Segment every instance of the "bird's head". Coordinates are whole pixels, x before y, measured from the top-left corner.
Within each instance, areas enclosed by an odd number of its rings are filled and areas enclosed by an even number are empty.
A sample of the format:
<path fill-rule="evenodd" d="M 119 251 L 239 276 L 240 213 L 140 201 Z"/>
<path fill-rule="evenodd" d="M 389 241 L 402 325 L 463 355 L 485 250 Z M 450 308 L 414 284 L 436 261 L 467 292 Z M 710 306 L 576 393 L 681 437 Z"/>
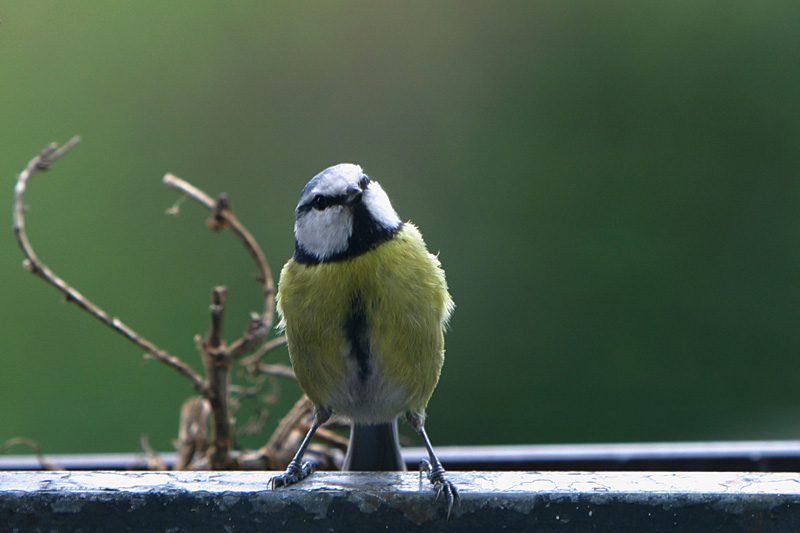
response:
<path fill-rule="evenodd" d="M 310 180 L 303 190 L 295 212 L 296 220 L 294 229 L 296 246 L 295 259 L 303 263 L 316 263 L 346 259 L 368 251 L 384 241 L 393 237 L 402 224 L 388 197 L 379 184 L 364 174 L 360 166 L 352 164 L 339 164 L 323 171 Z"/>

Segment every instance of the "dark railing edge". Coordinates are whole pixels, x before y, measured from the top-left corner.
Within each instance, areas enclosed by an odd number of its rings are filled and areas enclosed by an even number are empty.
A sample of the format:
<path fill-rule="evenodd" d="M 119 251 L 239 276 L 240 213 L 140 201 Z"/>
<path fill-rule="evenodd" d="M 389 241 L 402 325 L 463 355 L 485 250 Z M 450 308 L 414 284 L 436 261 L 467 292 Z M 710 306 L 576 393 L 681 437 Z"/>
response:
<path fill-rule="evenodd" d="M 453 471 L 485 470 L 490 471 L 642 471 L 800 471 L 800 440 L 773 440 L 769 441 L 737 441 L 577 444 L 470 446 L 437 446 L 437 453 L 447 469 Z M 147 470 L 147 460 L 143 454 L 114 453 L 110 454 L 62 454 L 45 456 L 48 462 L 66 470 Z M 0 455 L 0 471 L 19 470 L 40 470 L 42 466 L 36 455 Z M 402 451 L 409 470 L 414 470 L 427 453 L 420 447 L 407 447 Z M 172 467 L 175 459 L 175 453 L 162 453 L 158 458 L 168 467 Z"/>

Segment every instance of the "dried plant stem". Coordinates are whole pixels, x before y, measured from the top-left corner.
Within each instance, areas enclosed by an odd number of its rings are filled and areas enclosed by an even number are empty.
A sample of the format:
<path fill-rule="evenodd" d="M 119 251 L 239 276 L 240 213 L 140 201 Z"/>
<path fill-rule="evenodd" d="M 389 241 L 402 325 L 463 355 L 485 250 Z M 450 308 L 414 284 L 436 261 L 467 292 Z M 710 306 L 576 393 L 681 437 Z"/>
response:
<path fill-rule="evenodd" d="M 268 442 L 262 447 L 260 451 L 262 455 L 270 459 L 272 468 L 276 469 L 285 467 L 288 463 L 292 456 L 293 451 L 286 448 L 291 445 L 290 434 L 302 425 L 303 421 L 309 417 L 313 410 L 313 405 L 304 394 L 295 404 L 279 423 Z"/>
<path fill-rule="evenodd" d="M 41 469 L 49 471 L 58 470 L 61 468 L 53 464 L 44 456 L 38 443 L 34 440 L 22 437 L 15 437 L 17 438 L 12 438 L 0 444 L 0 454 L 4 453 L 13 446 L 22 445 L 30 447 L 36 456 Z"/>
<path fill-rule="evenodd" d="M 261 286 L 264 299 L 264 311 L 260 314 L 253 313 L 244 334 L 230 345 L 225 344 L 222 333 L 222 326 L 227 289 L 220 287 L 215 288 L 212 297 L 210 331 L 205 339 L 197 338 L 196 343 L 203 360 L 208 382 L 202 396 L 209 402 L 212 434 L 212 443 L 209 456 L 209 466 L 213 469 L 231 468 L 231 451 L 233 444 L 233 424 L 230 412 L 231 367 L 235 360 L 256 349 L 263 341 L 272 325 L 274 317 L 274 286 L 268 263 L 260 247 L 247 229 L 240 223 L 231 210 L 229 200 L 225 195 L 221 195 L 215 200 L 203 191 L 172 174 L 167 173 L 162 180 L 165 184 L 204 206 L 212 212 L 207 224 L 213 229 L 230 228 L 243 244 L 259 270 L 256 279 Z M 260 356 L 283 343 L 273 340 L 264 344 L 259 350 Z"/>
<path fill-rule="evenodd" d="M 14 218 L 14 234 L 26 258 L 24 264 L 27 269 L 58 289 L 66 298 L 141 348 L 151 357 L 169 366 L 190 380 L 194 388 L 201 396 L 186 403 L 181 413 L 180 468 L 202 465 L 215 469 L 228 469 L 241 467 L 241 460 L 232 455 L 234 422 L 231 412 L 231 372 L 233 364 L 243 356 L 256 351 L 253 355 L 242 361 L 242 365 L 253 372 L 273 376 L 294 377 L 292 370 L 283 365 L 266 365 L 262 358 L 271 350 L 286 343 L 285 336 L 264 342 L 274 320 L 274 285 L 265 256 L 250 233 L 233 214 L 227 196 L 221 195 L 215 200 L 198 188 L 171 174 L 164 175 L 163 182 L 212 211 L 207 223 L 213 229 L 231 228 L 256 264 L 258 271 L 256 278 L 262 289 L 264 308 L 261 313 L 254 313 L 240 339 L 228 344 L 224 341 L 223 328 L 227 288 L 222 286 L 213 288 L 209 331 L 205 337 L 196 336 L 195 343 L 201 355 L 206 375 L 205 379 L 188 365 L 142 337 L 116 317 L 112 317 L 51 271 L 35 254 L 26 235 L 24 196 L 28 183 L 37 172 L 45 170 L 80 141 L 79 136 L 60 147 L 54 142 L 32 159 L 20 174 L 15 187 Z M 281 448 L 288 435 L 304 424 L 313 407 L 304 397 L 281 423 L 267 445 L 261 449 L 269 459 L 284 452 Z M 206 418 L 210 418 L 211 436 L 209 444 L 205 428 Z M 335 441 L 338 437 L 323 431 L 329 440 Z"/>
<path fill-rule="evenodd" d="M 233 446 L 233 422 L 230 415 L 229 402 L 230 398 L 229 394 L 232 360 L 224 344 L 222 332 L 223 319 L 227 294 L 227 287 L 215 287 L 212 292 L 211 317 L 211 326 L 207 337 L 203 339 L 199 337 L 195 339 L 205 367 L 208 384 L 204 396 L 210 407 L 212 434 L 212 445 L 209 459 L 211 468 L 217 470 L 230 468 L 230 451 Z"/>
<path fill-rule="evenodd" d="M 285 345 L 287 342 L 286 336 L 279 336 L 265 343 L 254 353 L 241 361 L 242 366 L 252 373 L 254 370 L 268 367 L 271 365 L 264 365 L 261 361 L 265 355 L 275 348 Z M 292 375 L 287 377 L 295 378 L 293 372 Z"/>
<path fill-rule="evenodd" d="M 203 205 L 212 212 L 212 217 L 209 221 L 209 225 L 215 229 L 220 229 L 228 225 L 242 242 L 258 268 L 258 273 L 256 279 L 262 286 L 264 301 L 264 310 L 261 316 L 261 320 L 268 330 L 271 327 L 274 319 L 274 285 L 269 266 L 261 248 L 247 229 L 240 223 L 231 210 L 227 197 L 222 195 L 215 200 L 201 190 L 178 177 L 169 173 L 164 176 L 163 181 L 167 186 L 177 190 L 188 197 Z"/>
<path fill-rule="evenodd" d="M 157 452 L 152 447 L 149 442 L 149 437 L 146 433 L 140 436 L 140 446 L 145 457 L 145 461 L 147 465 L 147 470 L 166 470 L 168 469 L 164 462 L 160 458 Z"/>
<path fill-rule="evenodd" d="M 176 470 L 185 470 L 190 469 L 192 464 L 204 455 L 208 446 L 208 419 L 210 415 L 210 408 L 209 403 L 204 397 L 192 397 L 185 401 L 181 409 L 178 441 L 177 446 L 178 452 L 174 468 Z"/>
<path fill-rule="evenodd" d="M 266 364 L 259 362 L 259 364 L 255 367 L 258 373 L 263 375 L 281 377 L 296 380 L 296 377 L 292 368 L 289 366 L 282 364 Z"/>
<path fill-rule="evenodd" d="M 63 293 L 67 302 L 72 302 L 143 349 L 148 355 L 172 368 L 190 380 L 195 390 L 202 391 L 205 385 L 201 377 L 188 365 L 142 337 L 116 317 L 112 317 L 89 300 L 54 273 L 38 259 L 31 246 L 25 230 L 25 215 L 24 196 L 28 183 L 37 172 L 49 169 L 52 163 L 76 145 L 81 139 L 76 136 L 59 148 L 56 143 L 52 143 L 30 161 L 24 170 L 20 173 L 15 188 L 14 217 L 14 234 L 26 258 L 24 265 L 27 270 L 40 277 Z"/>

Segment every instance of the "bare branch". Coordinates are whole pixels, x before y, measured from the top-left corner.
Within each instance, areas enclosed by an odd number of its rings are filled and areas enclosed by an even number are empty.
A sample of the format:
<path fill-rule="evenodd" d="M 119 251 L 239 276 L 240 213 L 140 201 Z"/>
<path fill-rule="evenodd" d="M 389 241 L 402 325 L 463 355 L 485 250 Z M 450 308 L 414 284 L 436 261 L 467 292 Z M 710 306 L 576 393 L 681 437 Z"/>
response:
<path fill-rule="evenodd" d="M 227 297 L 227 288 L 223 286 L 218 286 L 213 289 L 211 309 L 211 327 L 207 339 L 208 346 L 212 349 L 217 349 L 221 347 L 223 343 L 223 335 L 222 330 L 225 304 Z"/>
<path fill-rule="evenodd" d="M 26 168 L 20 174 L 15 189 L 14 218 L 14 231 L 17 241 L 28 259 L 25 264 L 26 268 L 36 274 L 36 265 L 41 265 L 30 244 L 26 234 L 24 221 L 25 209 L 23 198 L 28 182 L 37 171 L 49 169 L 52 164 L 80 141 L 80 137 L 76 136 L 60 148 L 56 142 L 52 143 L 45 148 L 27 164 Z"/>
<path fill-rule="evenodd" d="M 179 436 L 177 445 L 178 453 L 174 470 L 185 470 L 190 468 L 197 458 L 203 456 L 208 447 L 208 421 L 211 411 L 210 405 L 206 399 L 201 397 L 192 397 L 185 401 L 181 409 L 179 429 Z"/>
<path fill-rule="evenodd" d="M 267 459 L 270 469 L 277 469 L 284 468 L 289 463 L 296 448 L 311 425 L 314 406 L 304 394 L 295 404 L 279 423 L 268 442 L 258 450 L 257 455 Z M 346 449 L 348 440 L 324 428 L 318 428 L 316 438 L 340 450 Z M 315 447 L 319 457 L 324 458 L 329 465 L 333 465 L 334 459 L 330 449 Z"/>
<path fill-rule="evenodd" d="M 168 470 L 167 466 L 161 459 L 156 451 L 150 446 L 149 437 L 146 433 L 140 436 L 140 446 L 145 457 L 145 461 L 147 466 L 147 470 L 154 470 L 159 471 Z"/>
<path fill-rule="evenodd" d="M 171 173 L 164 175 L 163 181 L 166 185 L 180 192 L 204 206 L 213 212 L 208 225 L 216 230 L 229 226 L 241 241 L 256 264 L 258 271 L 257 280 L 262 286 L 264 301 L 264 310 L 260 318 L 267 330 L 271 328 L 274 318 L 274 286 L 268 263 L 259 245 L 245 227 L 240 223 L 231 210 L 227 196 L 221 195 L 217 200 L 213 200 L 208 194 Z"/>
<path fill-rule="evenodd" d="M 256 368 L 259 373 L 271 376 L 283 377 L 289 379 L 296 380 L 296 377 L 292 368 L 289 366 L 281 364 L 264 364 L 260 362 Z"/>
<path fill-rule="evenodd" d="M 316 439 L 341 450 L 346 450 L 349 443 L 349 439 L 338 434 L 324 427 L 320 427 L 315 435 Z"/>
<path fill-rule="evenodd" d="M 151 357 L 169 366 L 190 380 L 196 390 L 202 391 L 205 383 L 192 368 L 177 358 L 167 353 L 139 335 L 117 318 L 110 316 L 55 274 L 38 259 L 31 246 L 25 230 L 25 208 L 23 200 L 27 185 L 36 172 L 50 168 L 51 164 L 77 144 L 81 138 L 76 136 L 60 148 L 55 142 L 51 144 L 29 162 L 25 169 L 20 173 L 15 189 L 14 218 L 14 234 L 26 258 L 24 265 L 26 269 L 40 277 L 63 293 L 67 302 L 74 302 L 81 308 L 140 347 Z"/>
<path fill-rule="evenodd" d="M 25 445 L 31 448 L 36 456 L 39 463 L 40 468 L 47 471 L 60 470 L 60 468 L 49 461 L 42 452 L 39 444 L 34 440 L 22 437 L 15 437 L 17 438 L 12 438 L 0 444 L 0 454 L 4 454 L 9 449 L 14 446 L 21 445 Z"/>
<path fill-rule="evenodd" d="M 261 317 L 254 312 L 242 337 L 229 346 L 229 355 L 233 361 L 249 353 L 253 352 L 267 334 L 268 328 Z"/>
<path fill-rule="evenodd" d="M 287 341 L 286 336 L 281 336 L 270 340 L 264 344 L 253 354 L 242 360 L 241 365 L 251 373 L 261 368 L 270 365 L 263 365 L 261 359 L 272 350 L 278 347 L 285 345 Z"/>
<path fill-rule="evenodd" d="M 270 468 L 275 469 L 284 468 L 287 463 L 291 460 L 294 447 L 291 441 L 290 436 L 301 423 L 304 419 L 308 419 L 311 415 L 313 411 L 313 406 L 307 396 L 303 395 L 295 404 L 279 423 L 269 440 L 259 451 L 261 455 L 269 459 L 271 463 Z"/>
<path fill-rule="evenodd" d="M 215 287 L 212 292 L 211 317 L 211 328 L 206 338 L 196 337 L 195 341 L 204 363 L 207 379 L 207 386 L 203 393 L 203 397 L 209 402 L 212 432 L 212 444 L 209 457 L 211 468 L 219 470 L 228 468 L 232 465 L 229 453 L 233 445 L 232 423 L 229 406 L 230 396 L 229 391 L 232 360 L 223 344 L 221 332 L 225 301 L 227 296 L 227 289 L 223 287 Z"/>

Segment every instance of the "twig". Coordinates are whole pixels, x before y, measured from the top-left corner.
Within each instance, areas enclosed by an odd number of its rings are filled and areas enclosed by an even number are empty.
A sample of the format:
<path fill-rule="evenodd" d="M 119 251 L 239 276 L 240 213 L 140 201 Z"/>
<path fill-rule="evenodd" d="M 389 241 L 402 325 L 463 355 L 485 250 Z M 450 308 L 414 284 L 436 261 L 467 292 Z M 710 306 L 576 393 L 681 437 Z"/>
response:
<path fill-rule="evenodd" d="M 256 368 L 259 373 L 271 376 L 283 377 L 289 379 L 296 380 L 296 377 L 292 368 L 289 366 L 281 364 L 266 364 L 259 362 Z"/>
<path fill-rule="evenodd" d="M 223 337 L 222 330 L 225 305 L 227 298 L 227 288 L 223 286 L 213 288 L 211 311 L 211 326 L 207 340 L 208 347 L 213 350 L 219 349 L 223 343 Z"/>
<path fill-rule="evenodd" d="M 239 368 L 239 375 L 244 374 L 247 381 L 252 384 L 248 386 L 234 385 L 230 386 L 231 398 L 231 412 L 237 416 L 244 401 L 250 402 L 252 411 L 245 422 L 236 430 L 237 434 L 252 435 L 259 433 L 270 413 L 268 406 L 276 403 L 279 389 L 276 377 L 265 374 L 254 375 L 250 374 L 245 374 L 244 369 Z M 270 386 L 269 392 L 264 392 L 264 387 L 268 382 Z"/>
<path fill-rule="evenodd" d="M 279 423 L 278 426 L 267 443 L 262 449 L 266 451 L 265 455 L 270 456 L 274 456 L 279 455 L 275 452 L 282 448 L 292 430 L 305 418 L 309 416 L 313 410 L 313 405 L 310 401 L 307 396 L 303 395 L 295 404 Z"/>
<path fill-rule="evenodd" d="M 206 193 L 171 173 L 164 175 L 163 181 L 166 185 L 179 191 L 212 211 L 212 216 L 209 220 L 209 225 L 215 229 L 220 229 L 228 225 L 243 243 L 249 254 L 256 264 L 258 271 L 256 279 L 262 286 L 264 301 L 264 310 L 260 318 L 265 327 L 265 333 L 271 328 L 274 317 L 274 286 L 268 263 L 259 245 L 245 227 L 240 223 L 231 210 L 227 197 L 222 195 L 215 201 Z"/>
<path fill-rule="evenodd" d="M 246 329 L 242 337 L 229 346 L 229 355 L 232 360 L 238 359 L 244 355 L 253 351 L 262 342 L 263 338 L 267 335 L 269 327 L 264 321 L 262 317 L 255 313 L 253 313 Z"/>
<path fill-rule="evenodd" d="M 270 414 L 268 408 L 261 408 L 254 411 L 243 425 L 240 426 L 237 430 L 237 434 L 242 435 L 256 435 L 262 430 L 263 426 Z"/>
<path fill-rule="evenodd" d="M 271 365 L 262 365 L 261 359 L 272 350 L 278 347 L 285 345 L 287 341 L 286 336 L 281 336 L 270 340 L 261 346 L 256 352 L 241 361 L 242 366 L 252 372 Z M 293 374 L 288 377 L 294 378 Z"/>
<path fill-rule="evenodd" d="M 156 451 L 152 447 L 149 442 L 149 436 L 143 433 L 140 437 L 140 446 L 145 457 L 145 461 L 147 466 L 147 470 L 157 470 L 159 471 L 168 470 L 165 463 L 161 459 Z"/>
<path fill-rule="evenodd" d="M 270 469 L 284 468 L 288 464 L 292 457 L 293 442 L 289 437 L 303 420 L 311 416 L 313 410 L 313 406 L 307 396 L 303 395 L 282 419 L 266 444 L 260 448 L 259 453 L 270 461 Z"/>
<path fill-rule="evenodd" d="M 189 469 L 196 459 L 205 453 L 208 445 L 208 420 L 210 413 L 209 402 L 203 397 L 192 397 L 185 401 L 181 409 L 179 429 L 179 436 L 177 446 L 178 452 L 174 469 L 179 470 Z"/>
<path fill-rule="evenodd" d="M 10 448 L 17 445 L 25 445 L 31 448 L 36 456 L 40 467 L 43 470 L 51 471 L 61 469 L 46 459 L 46 458 L 42 452 L 39 444 L 34 440 L 22 437 L 15 437 L 17 438 L 12 438 L 0 444 L 0 454 L 4 454 Z"/>
<path fill-rule="evenodd" d="M 117 318 L 110 316 L 55 274 L 38 259 L 31 246 L 25 230 L 25 208 L 23 200 L 28 183 L 37 171 L 49 169 L 52 164 L 79 142 L 80 138 L 76 136 L 59 148 L 55 142 L 51 144 L 29 162 L 27 166 L 20 174 L 15 187 L 14 220 L 14 234 L 26 258 L 23 264 L 27 270 L 42 278 L 63 293 L 67 302 L 74 302 L 81 308 L 140 347 L 151 357 L 169 366 L 190 380 L 195 390 L 202 391 L 204 387 L 203 379 L 189 366 L 179 359 L 167 353 L 139 335 Z"/>
<path fill-rule="evenodd" d="M 196 342 L 204 363 L 208 385 L 203 395 L 210 406 L 213 441 L 210 457 L 211 468 L 217 470 L 225 469 L 230 467 L 230 460 L 229 453 L 233 445 L 232 422 L 229 409 L 229 392 L 232 361 L 222 339 L 222 326 L 224 311 L 224 305 L 227 298 L 227 289 L 223 287 L 215 287 L 212 292 L 211 317 L 211 326 L 206 339 L 197 338 Z"/>
<path fill-rule="evenodd" d="M 349 439 L 338 434 L 324 427 L 320 427 L 315 435 L 316 439 L 341 450 L 346 450 L 349 443 Z"/>
<path fill-rule="evenodd" d="M 231 409 L 236 407 L 229 396 L 232 364 L 238 359 L 256 349 L 268 334 L 274 317 L 274 286 L 269 267 L 261 248 L 249 232 L 238 220 L 232 212 L 228 198 L 223 194 L 215 200 L 205 192 L 172 174 L 166 174 L 162 180 L 165 184 L 199 203 L 212 212 L 207 221 L 210 228 L 217 230 L 230 227 L 245 247 L 258 269 L 257 281 L 261 285 L 264 299 L 264 309 L 261 314 L 253 313 L 245 331 L 240 338 L 229 345 L 225 344 L 222 335 L 222 327 L 225 299 L 228 292 L 223 288 L 215 288 L 211 309 L 211 327 L 205 339 L 197 338 L 196 343 L 206 368 L 207 386 L 202 392 L 210 407 L 212 436 L 208 459 L 211 468 L 220 469 L 230 467 L 233 460 L 230 455 L 233 444 Z M 266 345 L 274 347 L 278 344 L 270 340 Z M 169 212 L 177 212 L 175 205 Z"/>
<path fill-rule="evenodd" d="M 295 449 L 299 442 L 295 442 L 303 437 L 309 429 L 314 406 L 304 394 L 295 404 L 279 423 L 268 442 L 258 450 L 257 456 L 266 457 L 271 469 L 284 469 L 291 459 Z M 347 448 L 348 440 L 322 426 L 317 431 L 316 438 L 336 448 L 343 450 Z M 333 464 L 334 460 L 329 450 L 325 450 L 321 455 L 327 458 L 329 463 Z"/>
<path fill-rule="evenodd" d="M 268 365 L 263 362 L 264 355 L 287 342 L 284 336 L 264 342 L 274 319 L 274 285 L 266 258 L 254 238 L 232 213 L 228 198 L 222 194 L 215 200 L 201 190 L 171 174 L 164 176 L 164 183 L 203 205 L 212 212 L 207 224 L 214 229 L 230 227 L 245 247 L 258 269 L 257 281 L 262 287 L 264 306 L 262 314 L 253 313 L 243 336 L 227 346 L 222 335 L 227 291 L 226 287 L 216 287 L 213 292 L 211 310 L 211 325 L 205 338 L 197 336 L 195 342 L 203 361 L 206 372 L 205 380 L 188 365 L 142 337 L 117 318 L 110 316 L 55 274 L 41 262 L 32 249 L 25 230 L 25 209 L 23 201 L 28 182 L 39 171 L 48 169 L 59 158 L 80 141 L 77 136 L 61 147 L 54 142 L 31 160 L 19 176 L 15 189 L 14 218 L 14 234 L 26 258 L 24 264 L 27 269 L 58 289 L 66 298 L 143 349 L 150 356 L 166 364 L 190 380 L 194 388 L 203 397 L 189 400 L 182 411 L 180 463 L 183 468 L 206 464 L 215 470 L 241 466 L 241 461 L 231 454 L 233 443 L 233 421 L 231 417 L 231 367 L 236 360 L 260 347 L 255 354 L 243 361 L 243 366 L 247 366 L 273 381 L 275 376 L 294 377 L 292 370 L 283 365 Z M 265 449 L 280 452 L 288 433 L 296 432 L 310 414 L 310 404 L 305 400 L 298 403 L 282 422 Z M 212 434 L 210 448 L 207 437 L 206 420 L 210 415 Z M 141 444 L 147 453 L 148 445 L 145 438 Z M 335 440 L 335 436 L 323 432 L 323 436 Z M 206 451 L 207 455 L 202 458 L 197 455 Z M 169 211 L 177 212 L 177 205 Z"/>

